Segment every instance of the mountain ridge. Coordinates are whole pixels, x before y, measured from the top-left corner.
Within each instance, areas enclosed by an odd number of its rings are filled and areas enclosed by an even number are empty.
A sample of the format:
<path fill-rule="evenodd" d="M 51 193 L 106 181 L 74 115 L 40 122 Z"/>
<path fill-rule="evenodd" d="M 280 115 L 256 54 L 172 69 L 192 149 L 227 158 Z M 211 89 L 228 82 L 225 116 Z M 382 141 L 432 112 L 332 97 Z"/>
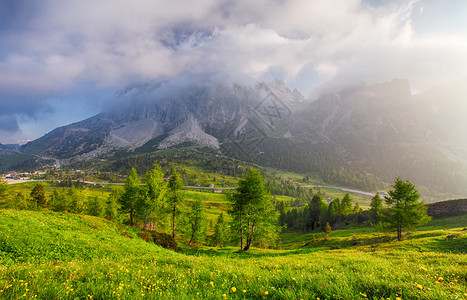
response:
<path fill-rule="evenodd" d="M 302 173 L 316 173 L 327 181 L 372 189 L 378 189 L 378 179 L 390 183 L 395 176 L 401 176 L 440 191 L 458 194 L 467 193 L 467 154 L 457 136 L 464 134 L 461 129 L 458 134 L 450 133 L 450 126 L 444 126 L 446 112 L 451 108 L 440 105 L 443 93 L 434 94 L 429 92 L 413 95 L 408 80 L 397 79 L 390 82 L 366 86 L 349 88 L 323 95 L 313 101 L 307 101 L 297 90 L 291 90 L 280 81 L 250 85 L 189 85 L 178 87 L 171 93 L 162 83 L 134 85 L 117 92 L 115 101 L 122 104 L 88 119 L 56 129 L 42 137 L 21 147 L 21 151 L 60 159 L 70 163 L 74 161 L 98 159 L 111 159 L 116 150 L 120 155 L 150 152 L 168 148 L 191 146 L 207 147 L 222 155 L 277 168 Z M 463 117 L 460 113 L 458 119 L 448 121 L 462 123 Z M 433 109 L 434 104 L 441 107 L 437 111 Z"/>

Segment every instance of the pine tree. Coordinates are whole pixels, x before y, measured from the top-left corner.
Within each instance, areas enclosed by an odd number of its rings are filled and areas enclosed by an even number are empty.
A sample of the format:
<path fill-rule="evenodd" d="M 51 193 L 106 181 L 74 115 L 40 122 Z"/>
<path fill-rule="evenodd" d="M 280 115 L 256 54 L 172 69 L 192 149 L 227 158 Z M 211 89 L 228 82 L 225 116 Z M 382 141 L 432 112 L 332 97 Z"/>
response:
<path fill-rule="evenodd" d="M 118 199 L 120 198 L 124 191 L 122 187 L 116 187 L 116 188 L 112 190 L 110 194 L 106 203 L 106 209 L 105 214 L 107 218 L 111 220 L 118 221 L 120 216 L 118 211 L 122 210 Z"/>
<path fill-rule="evenodd" d="M 54 190 L 51 197 L 51 205 L 53 210 L 56 211 L 70 211 L 71 209 L 71 202 L 67 192 L 64 188 L 59 188 L 61 189 L 54 189 Z"/>
<path fill-rule="evenodd" d="M 8 187 L 8 183 L 2 178 L 0 178 L 0 200 L 4 198 L 7 193 Z"/>
<path fill-rule="evenodd" d="M 228 241 L 229 229 L 228 231 L 227 223 L 225 222 L 223 213 L 221 213 L 218 218 L 216 224 L 214 228 L 213 242 L 214 246 L 219 246 L 221 247 L 226 245 Z"/>
<path fill-rule="evenodd" d="M 348 214 L 352 213 L 352 200 L 349 194 L 347 192 L 344 197 L 342 199 L 340 203 L 340 206 L 341 216 L 344 216 Z"/>
<path fill-rule="evenodd" d="M 370 220 L 373 224 L 377 224 L 380 220 L 380 215 L 382 211 L 383 207 L 382 202 L 383 204 L 383 199 L 380 197 L 378 193 L 372 198 L 370 205 L 369 213 L 370 215 Z"/>
<path fill-rule="evenodd" d="M 189 218 L 191 237 L 188 245 L 192 245 L 192 243 L 197 244 L 202 240 L 206 238 L 207 228 L 206 226 L 207 222 L 207 218 L 205 213 L 203 204 L 201 200 L 197 200 L 192 206 L 191 212 Z"/>
<path fill-rule="evenodd" d="M 230 196 L 231 208 L 230 212 L 234 220 L 235 227 L 238 229 L 240 237 L 240 247 L 244 250 L 250 249 L 254 238 L 257 238 L 261 235 L 267 235 L 271 234 L 270 239 L 276 239 L 278 234 L 277 229 L 278 217 L 271 200 L 271 197 L 264 184 L 264 180 L 259 171 L 253 168 L 250 168 L 247 175 L 239 179 L 237 188 L 234 193 Z M 245 239 L 245 247 L 242 246 Z"/>
<path fill-rule="evenodd" d="M 136 212 L 140 197 L 140 184 L 141 180 L 136 171 L 135 168 L 132 168 L 126 181 L 124 188 L 123 194 L 119 197 L 119 201 L 121 205 L 121 210 L 124 212 L 129 213 L 130 217 L 130 224 L 131 226 L 135 225 L 136 219 Z"/>
<path fill-rule="evenodd" d="M 31 192 L 31 196 L 34 200 L 36 203 L 38 207 L 45 207 L 45 206 L 47 202 L 44 186 L 40 183 L 37 183 Z"/>
<path fill-rule="evenodd" d="M 308 221 L 310 225 L 309 224 L 309 229 L 313 230 L 319 226 L 319 222 L 322 211 L 325 207 L 325 204 L 323 199 L 321 195 L 314 195 L 311 200 L 310 204 L 309 205 L 309 219 Z"/>
<path fill-rule="evenodd" d="M 94 197 L 92 197 L 88 202 L 88 214 L 93 216 L 102 217 L 105 215 L 106 207 L 104 202 L 102 201 L 96 196 Z"/>
<path fill-rule="evenodd" d="M 162 213 L 165 207 L 164 198 L 167 189 L 167 185 L 164 179 L 164 174 L 160 166 L 155 162 L 152 170 L 148 171 L 145 175 L 143 190 L 143 197 L 141 198 L 141 202 L 139 206 L 139 210 L 141 217 L 144 221 L 144 227 L 146 227 L 146 224 L 152 220 L 154 214 L 158 213 Z"/>
<path fill-rule="evenodd" d="M 178 206 L 182 204 L 184 199 L 182 190 L 181 190 L 183 186 L 183 182 L 178 172 L 174 171 L 171 176 L 168 183 L 167 190 L 167 198 L 170 209 L 172 213 L 172 235 L 175 240 L 176 234 L 176 215 Z"/>
<path fill-rule="evenodd" d="M 397 237 L 399 241 L 402 239 L 402 230 L 425 224 L 432 218 L 427 215 L 427 209 L 424 202 L 419 202 L 420 195 L 411 182 L 407 181 L 403 181 L 399 178 L 396 178 L 394 185 L 392 185 L 393 189 L 388 192 L 388 196 L 385 197 L 385 201 L 389 208 L 389 215 L 383 217 L 386 227 L 397 231 Z"/>
<path fill-rule="evenodd" d="M 339 220 L 340 214 L 340 202 L 338 198 L 336 198 L 329 204 L 327 212 L 327 216 L 326 218 L 327 222 L 333 225 Z"/>

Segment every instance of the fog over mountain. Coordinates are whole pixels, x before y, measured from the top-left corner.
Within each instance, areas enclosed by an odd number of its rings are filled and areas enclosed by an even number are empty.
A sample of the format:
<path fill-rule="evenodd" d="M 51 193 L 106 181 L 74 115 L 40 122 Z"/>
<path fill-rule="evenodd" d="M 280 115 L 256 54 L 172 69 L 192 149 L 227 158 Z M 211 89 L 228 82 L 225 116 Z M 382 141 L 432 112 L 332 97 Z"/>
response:
<path fill-rule="evenodd" d="M 37 1 L 7 0 L 0 3 L 0 112 L 0 143 L 22 144 L 58 127 L 90 117 L 112 106 L 114 92 L 134 83 L 155 82 L 162 80 L 183 80 L 200 77 L 204 80 L 243 85 L 243 81 L 266 82 L 276 78 L 283 80 L 292 89 L 297 88 L 306 98 L 315 99 L 327 93 L 335 92 L 347 87 L 369 85 L 390 81 L 395 78 L 410 79 L 412 91 L 417 93 L 465 79 L 467 66 L 466 2 L 462 0 L 443 2 L 432 0 L 408 1 L 339 0 L 325 1 L 243 1 L 223 1 L 205 0 L 190 2 L 142 0 L 135 2 L 120 0 L 109 3 L 87 0 L 60 1 L 56 0 Z"/>
<path fill-rule="evenodd" d="M 348 87 L 325 94 L 313 101 L 307 99 L 296 90 L 292 90 L 279 80 L 257 83 L 246 82 L 242 84 L 200 83 L 162 81 L 131 85 L 114 94 L 114 102 L 122 105 L 108 107 L 106 111 L 85 120 L 55 129 L 44 136 L 21 147 L 20 152 L 24 155 L 60 160 L 63 165 L 96 161 L 110 161 L 123 157 L 154 152 L 170 148 L 179 149 L 195 146 L 208 153 L 255 163 L 280 169 L 319 176 L 329 183 L 371 190 L 381 189 L 398 176 L 412 180 L 427 194 L 440 193 L 459 196 L 467 193 L 467 154 L 465 144 L 467 112 L 456 106 L 454 99 L 460 90 L 436 89 L 413 95 L 408 79 L 396 79 L 389 82 L 370 85 Z M 451 124 L 459 125 L 454 131 Z"/>

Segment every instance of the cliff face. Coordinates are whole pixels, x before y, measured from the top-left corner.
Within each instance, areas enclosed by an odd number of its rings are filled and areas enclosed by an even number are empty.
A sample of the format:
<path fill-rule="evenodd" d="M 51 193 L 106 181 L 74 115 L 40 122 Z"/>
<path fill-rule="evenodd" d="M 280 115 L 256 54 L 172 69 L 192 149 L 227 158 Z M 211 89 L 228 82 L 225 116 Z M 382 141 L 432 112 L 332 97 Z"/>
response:
<path fill-rule="evenodd" d="M 83 159 L 106 158 L 116 151 L 121 154 L 152 152 L 171 147 L 182 147 L 196 145 L 209 147 L 220 154 L 282 169 L 308 174 L 313 173 L 321 175 L 328 182 L 342 185 L 375 189 L 381 183 L 371 182 L 373 177 L 391 183 L 397 176 L 442 192 L 449 192 L 460 196 L 467 192 L 467 153 L 465 145 L 467 138 L 467 113 L 453 105 L 459 101 L 445 101 L 450 97 L 460 97 L 465 93 L 427 92 L 413 96 L 407 80 L 395 80 L 389 83 L 350 88 L 325 95 L 313 101 L 306 101 L 301 94 L 288 88 L 280 81 L 250 85 L 209 85 L 205 84 L 173 86 L 163 83 L 141 84 L 130 86 L 115 94 L 113 108 L 86 120 L 56 129 L 42 137 L 21 147 L 23 152 L 62 159 Z"/>
<path fill-rule="evenodd" d="M 232 124 L 236 124 L 253 115 L 255 108 L 273 89 L 286 102 L 294 101 L 298 103 L 303 101 L 303 96 L 296 91 L 290 91 L 282 82 L 274 81 L 268 85 L 260 84 L 253 86 L 224 85 L 212 86 L 199 86 L 195 85 L 185 86 L 171 93 L 161 92 L 161 84 L 147 85 L 136 85 L 125 89 L 116 94 L 115 98 L 116 106 L 112 109 L 86 120 L 56 129 L 39 139 L 27 144 L 23 148 L 23 152 L 45 155 L 63 159 L 79 156 L 87 158 L 98 157 L 119 149 L 133 150 L 144 145 L 149 142 L 153 144 L 153 150 L 161 149 L 187 143 L 215 148 L 219 148 L 219 141 L 224 140 L 228 130 Z"/>

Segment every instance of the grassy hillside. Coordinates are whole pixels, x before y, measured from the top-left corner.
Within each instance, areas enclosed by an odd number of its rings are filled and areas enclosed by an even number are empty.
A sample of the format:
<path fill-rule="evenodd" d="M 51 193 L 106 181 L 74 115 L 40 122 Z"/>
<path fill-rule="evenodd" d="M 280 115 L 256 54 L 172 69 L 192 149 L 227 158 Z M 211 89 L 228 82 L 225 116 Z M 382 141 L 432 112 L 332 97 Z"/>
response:
<path fill-rule="evenodd" d="M 425 227 L 415 231 L 402 242 L 395 242 L 388 235 L 376 233 L 364 228 L 352 228 L 333 232 L 329 241 L 325 241 L 318 235 L 318 241 L 305 247 L 300 247 L 307 239 L 288 240 L 288 247 L 295 250 L 254 250 L 240 253 L 234 248 L 206 248 L 196 249 L 184 248 L 182 253 L 175 253 L 140 239 L 134 229 L 122 226 L 103 219 L 87 216 L 39 211 L 0 210 L 0 298 L 13 299 L 28 298 L 51 299 L 260 299 L 461 299 L 467 299 L 467 257 L 465 245 L 467 238 L 467 231 L 461 231 L 467 224 L 466 217 L 454 217 L 433 221 Z M 352 246 L 355 239 L 360 242 Z"/>

